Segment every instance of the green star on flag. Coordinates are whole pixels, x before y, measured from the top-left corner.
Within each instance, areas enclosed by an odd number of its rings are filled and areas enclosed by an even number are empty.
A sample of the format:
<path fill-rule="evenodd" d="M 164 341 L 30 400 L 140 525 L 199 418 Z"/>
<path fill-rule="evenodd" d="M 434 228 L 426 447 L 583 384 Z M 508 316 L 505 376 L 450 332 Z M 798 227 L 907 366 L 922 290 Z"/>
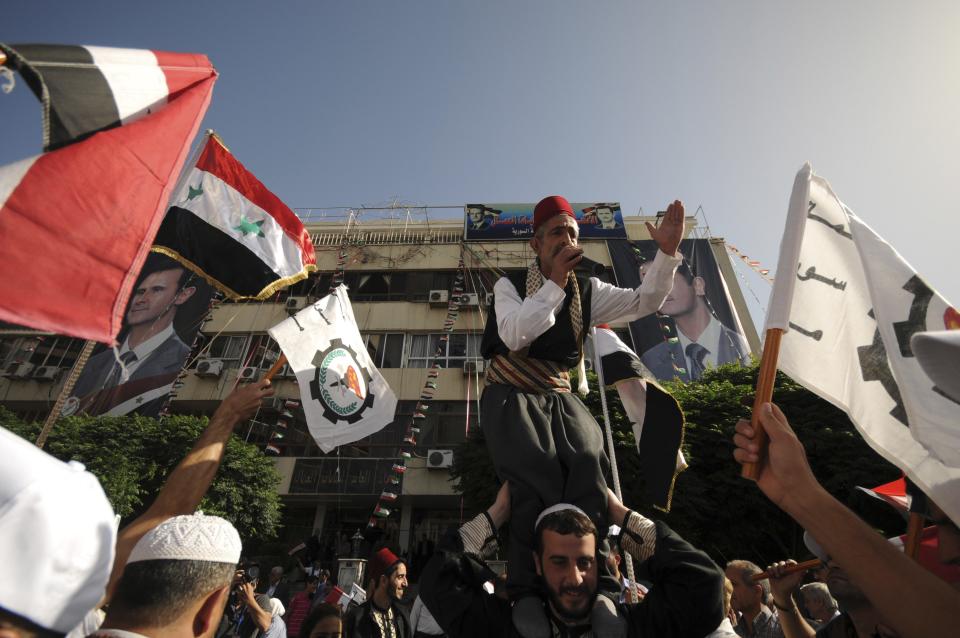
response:
<path fill-rule="evenodd" d="M 188 184 L 188 192 L 187 201 L 190 201 L 199 196 L 203 194 L 202 181 L 201 181 L 196 188 Z"/>
<path fill-rule="evenodd" d="M 254 234 L 260 237 L 265 237 L 261 227 L 264 223 L 264 220 L 257 221 L 255 222 L 249 219 L 245 216 L 242 216 L 241 223 L 232 229 L 239 231 L 244 236 L 250 234 Z"/>

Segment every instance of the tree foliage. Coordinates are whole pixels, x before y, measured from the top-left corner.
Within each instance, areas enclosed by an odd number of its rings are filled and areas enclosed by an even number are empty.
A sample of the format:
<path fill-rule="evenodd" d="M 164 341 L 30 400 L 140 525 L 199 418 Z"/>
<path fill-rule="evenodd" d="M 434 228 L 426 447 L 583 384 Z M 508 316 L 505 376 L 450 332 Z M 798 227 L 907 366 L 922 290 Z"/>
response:
<path fill-rule="evenodd" d="M 666 384 L 685 412 L 686 423 L 683 450 L 690 467 L 677 477 L 671 511 L 664 514 L 643 502 L 642 479 L 632 431 L 615 389 L 606 393 L 624 502 L 650 517 L 662 519 L 697 547 L 703 548 L 720 564 L 743 557 L 763 565 L 776 561 L 808 554 L 802 544 L 802 530 L 759 491 L 754 484 L 739 477 L 740 469 L 732 457 L 734 426 L 739 418 L 748 418 L 759 366 L 745 367 L 730 365 L 707 371 L 701 382 Z M 783 409 L 806 449 L 812 470 L 827 490 L 843 502 L 851 502 L 854 486 L 872 487 L 897 478 L 901 473 L 868 446 L 844 413 L 786 377 L 779 374 L 773 400 Z M 492 503 L 497 487 L 493 468 L 481 433 L 464 442 L 455 454 L 452 475 L 468 507 L 478 512 Z M 874 511 L 873 524 L 889 534 L 902 533 L 902 519 L 887 511 Z M 584 402 L 602 426 L 603 420 L 600 395 L 593 390 Z M 596 388 L 596 377 L 591 372 L 591 389 Z"/>
<path fill-rule="evenodd" d="M 121 515 L 123 525 L 141 514 L 152 503 L 170 472 L 191 448 L 208 423 L 207 417 L 178 416 L 166 417 L 163 422 L 142 416 L 99 417 L 78 416 L 60 419 L 54 427 L 44 450 L 61 460 L 78 460 L 98 478 L 116 513 Z M 233 435 L 228 442 L 223 462 L 200 507 L 205 513 L 219 515 L 231 521 L 245 541 L 261 542 L 275 537 L 280 521 L 280 499 L 277 492 L 280 477 L 271 460 L 263 455 L 258 448 Z M 32 442 L 39 433 L 41 423 L 25 423 L 0 406 L 0 425 Z"/>

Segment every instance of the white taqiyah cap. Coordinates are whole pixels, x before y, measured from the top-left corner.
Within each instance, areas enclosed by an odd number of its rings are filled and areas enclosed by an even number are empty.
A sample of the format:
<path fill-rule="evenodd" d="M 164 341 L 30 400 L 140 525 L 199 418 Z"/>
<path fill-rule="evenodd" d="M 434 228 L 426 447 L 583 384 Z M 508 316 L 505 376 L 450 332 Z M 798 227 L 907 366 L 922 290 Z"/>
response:
<path fill-rule="evenodd" d="M 0 563 L 4 567 L 5 578 L 0 579 L 0 607 L 51 631 L 66 633 L 75 627 L 103 597 L 113 563 L 117 531 L 113 510 L 97 479 L 76 462 L 64 463 L 4 428 L 0 428 Z"/>
<path fill-rule="evenodd" d="M 535 522 L 534 529 L 536 529 L 544 518 L 549 515 L 560 511 L 569 510 L 578 512 L 583 515 L 586 516 L 585 512 L 581 508 L 569 503 L 559 503 L 546 508 L 540 513 Z"/>
<path fill-rule="evenodd" d="M 165 521 L 144 535 L 133 548 L 128 563 L 151 560 L 192 560 L 236 564 L 240 557 L 242 545 L 238 532 L 228 520 L 215 516 L 208 516 L 200 512 L 190 515 L 182 515 L 173 517 Z"/>

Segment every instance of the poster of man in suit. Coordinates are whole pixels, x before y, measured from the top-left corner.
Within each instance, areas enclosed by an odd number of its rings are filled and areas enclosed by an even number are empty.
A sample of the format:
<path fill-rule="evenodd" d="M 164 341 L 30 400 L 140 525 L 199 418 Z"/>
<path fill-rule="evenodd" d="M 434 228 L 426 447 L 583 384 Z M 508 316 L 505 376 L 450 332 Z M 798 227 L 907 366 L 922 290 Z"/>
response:
<path fill-rule="evenodd" d="M 729 363 L 749 364 L 751 352 L 707 239 L 684 240 L 680 248 L 685 258 L 675 274 L 673 288 L 658 313 L 642 318 L 630 326 L 642 363 L 660 380 L 678 379 L 682 381 L 700 380 L 705 369 Z M 655 247 L 652 241 L 631 242 L 639 259 L 641 278 L 652 259 Z"/>
<path fill-rule="evenodd" d="M 150 253 L 135 285 L 127 309 L 116 349 L 101 345 L 88 360 L 62 412 L 66 415 L 83 412 L 92 415 L 121 415 L 134 413 L 146 416 L 157 416 L 168 397 L 173 383 L 185 364 L 198 329 L 209 308 L 212 290 L 207 283 L 165 255 Z"/>

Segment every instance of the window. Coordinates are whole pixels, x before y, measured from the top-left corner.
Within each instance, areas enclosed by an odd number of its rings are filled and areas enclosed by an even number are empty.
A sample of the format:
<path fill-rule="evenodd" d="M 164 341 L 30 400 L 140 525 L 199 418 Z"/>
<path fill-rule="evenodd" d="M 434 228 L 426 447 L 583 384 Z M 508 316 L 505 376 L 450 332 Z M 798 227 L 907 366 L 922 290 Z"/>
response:
<path fill-rule="evenodd" d="M 401 368 L 405 336 L 403 333 L 373 333 L 364 335 L 365 344 L 369 355 L 375 366 L 379 368 Z"/>
<path fill-rule="evenodd" d="M 206 352 L 206 357 L 221 359 L 225 361 L 224 369 L 238 368 L 248 339 L 248 335 L 221 335 L 214 338 Z"/>
<path fill-rule="evenodd" d="M 415 450 L 418 455 L 426 454 L 427 450 L 436 448 L 447 449 L 456 447 L 465 440 L 468 424 L 467 405 L 466 401 L 431 401 L 429 410 L 424 413 L 425 418 L 416 420 L 415 425 L 420 428 L 420 433 L 416 435 L 417 444 Z M 407 427 L 418 402 L 402 401 L 398 406 L 397 421 Z M 477 416 L 476 402 L 471 402 L 469 412 L 469 427 L 472 432 L 479 427 Z"/>
<path fill-rule="evenodd" d="M 29 358 L 29 362 L 37 366 L 71 367 L 75 362 L 84 342 L 80 339 L 74 339 L 66 337 L 48 337 L 41 337 Z"/>
<path fill-rule="evenodd" d="M 411 335 L 411 344 L 406 367 L 417 368 L 432 367 L 434 363 L 439 363 L 441 367 L 461 367 L 464 361 L 481 358 L 480 353 L 480 343 L 482 335 L 478 334 L 458 333 L 435 333 L 431 334 L 419 334 Z M 445 342 L 441 339 L 445 336 L 449 337 Z M 439 350 L 440 356 L 436 356 Z"/>
<path fill-rule="evenodd" d="M 255 367 L 265 371 L 270 369 L 277 360 L 282 352 L 278 344 L 267 334 L 252 335 L 249 346 L 243 358 L 243 365 Z M 286 364 L 278 371 L 277 376 L 282 377 L 287 376 L 290 370 L 289 365 Z"/>

